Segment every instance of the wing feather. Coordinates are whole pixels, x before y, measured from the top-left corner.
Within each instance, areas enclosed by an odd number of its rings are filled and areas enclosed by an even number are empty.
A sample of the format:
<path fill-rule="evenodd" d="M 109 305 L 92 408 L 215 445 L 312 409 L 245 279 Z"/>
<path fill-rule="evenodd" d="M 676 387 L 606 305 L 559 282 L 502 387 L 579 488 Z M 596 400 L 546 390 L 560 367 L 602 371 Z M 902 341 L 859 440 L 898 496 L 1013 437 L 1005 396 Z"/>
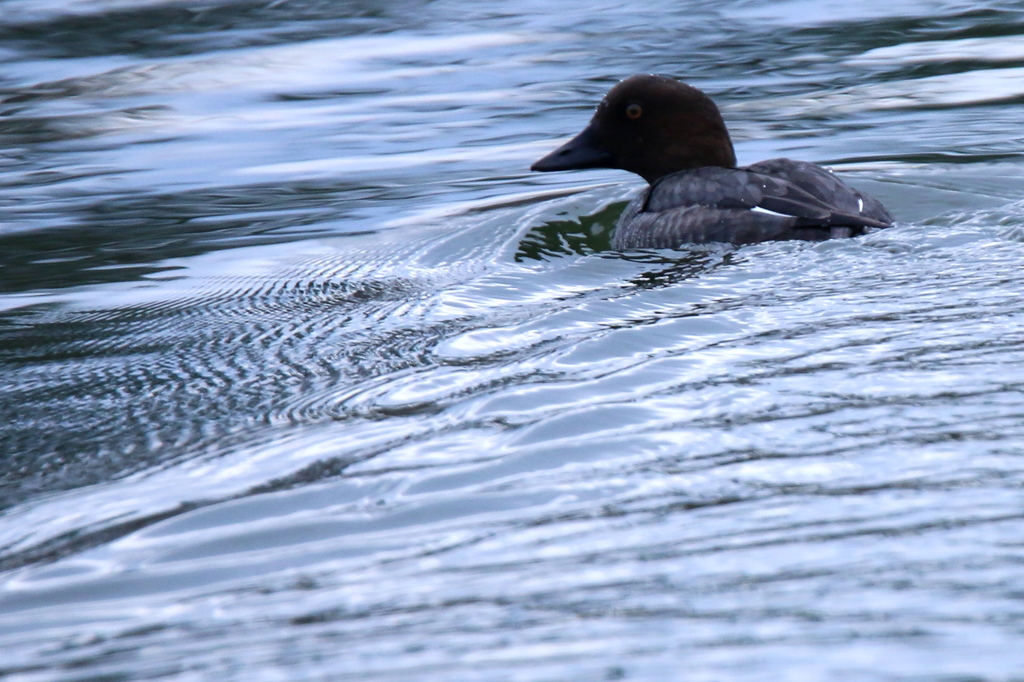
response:
<path fill-rule="evenodd" d="M 614 243 L 617 248 L 675 248 L 682 244 L 718 241 L 740 244 L 789 239 L 817 240 L 861 234 L 865 228 L 886 227 L 892 223 L 892 217 L 877 200 L 848 186 L 827 170 L 813 164 L 773 158 L 746 168 L 707 167 L 671 174 L 664 177 L 631 202 L 619 220 Z"/>

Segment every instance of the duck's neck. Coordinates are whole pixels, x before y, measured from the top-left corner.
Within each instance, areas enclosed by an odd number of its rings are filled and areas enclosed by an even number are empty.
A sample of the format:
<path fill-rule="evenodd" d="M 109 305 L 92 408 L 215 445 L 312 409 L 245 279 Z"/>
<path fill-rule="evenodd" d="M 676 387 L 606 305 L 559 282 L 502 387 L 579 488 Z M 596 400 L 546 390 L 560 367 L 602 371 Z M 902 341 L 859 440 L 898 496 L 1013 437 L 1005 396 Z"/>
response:
<path fill-rule="evenodd" d="M 719 118 L 718 121 L 709 121 L 703 125 L 705 129 L 687 136 L 686 140 L 672 141 L 665 146 L 657 164 L 653 164 L 640 173 L 650 185 L 666 175 L 676 172 L 711 166 L 730 168 L 736 168 L 736 158 L 734 148 L 724 123 Z"/>

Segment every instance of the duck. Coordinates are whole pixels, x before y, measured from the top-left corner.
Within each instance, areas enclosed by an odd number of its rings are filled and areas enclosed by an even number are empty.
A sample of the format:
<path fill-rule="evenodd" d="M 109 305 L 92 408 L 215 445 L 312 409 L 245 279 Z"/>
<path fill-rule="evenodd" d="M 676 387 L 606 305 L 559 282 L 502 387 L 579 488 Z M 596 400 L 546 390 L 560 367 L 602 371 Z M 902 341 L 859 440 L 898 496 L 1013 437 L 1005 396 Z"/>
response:
<path fill-rule="evenodd" d="M 577 136 L 534 163 L 530 170 L 541 172 L 598 168 L 622 169 L 640 175 L 649 185 L 627 205 L 617 222 L 612 241 L 612 249 L 677 249 L 687 244 L 722 242 L 740 245 L 779 240 L 822 240 L 857 236 L 892 225 L 895 219 L 879 200 L 844 183 L 831 170 L 810 162 L 778 157 L 738 168 L 733 144 L 720 111 L 712 99 L 697 88 L 667 76 L 640 74 L 624 79 L 612 87 L 598 105 L 590 122 Z"/>

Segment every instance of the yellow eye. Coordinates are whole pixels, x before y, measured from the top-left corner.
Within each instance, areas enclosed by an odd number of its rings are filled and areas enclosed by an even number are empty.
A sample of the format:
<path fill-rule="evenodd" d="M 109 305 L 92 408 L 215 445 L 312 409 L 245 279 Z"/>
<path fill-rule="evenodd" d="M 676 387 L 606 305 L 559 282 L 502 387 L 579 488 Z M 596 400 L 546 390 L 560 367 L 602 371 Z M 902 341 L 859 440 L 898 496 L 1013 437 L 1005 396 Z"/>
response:
<path fill-rule="evenodd" d="M 635 120 L 641 117 L 643 110 L 639 104 L 633 103 L 628 105 L 626 109 L 626 114 L 630 119 Z"/>

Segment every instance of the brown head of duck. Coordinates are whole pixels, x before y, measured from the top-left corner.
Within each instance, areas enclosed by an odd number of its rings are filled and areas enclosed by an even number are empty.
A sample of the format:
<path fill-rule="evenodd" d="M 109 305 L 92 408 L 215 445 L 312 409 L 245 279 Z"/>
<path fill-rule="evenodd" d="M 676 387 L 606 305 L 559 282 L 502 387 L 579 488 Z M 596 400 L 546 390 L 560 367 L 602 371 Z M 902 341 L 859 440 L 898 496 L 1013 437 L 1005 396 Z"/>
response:
<path fill-rule="evenodd" d="M 615 85 L 604 97 L 587 127 L 576 137 L 533 164 L 531 171 L 552 171 L 591 168 L 615 168 L 637 173 L 651 184 L 669 173 L 708 166 L 736 167 L 734 149 L 725 124 L 715 103 L 699 89 L 667 77 L 645 74 L 632 76 Z"/>

